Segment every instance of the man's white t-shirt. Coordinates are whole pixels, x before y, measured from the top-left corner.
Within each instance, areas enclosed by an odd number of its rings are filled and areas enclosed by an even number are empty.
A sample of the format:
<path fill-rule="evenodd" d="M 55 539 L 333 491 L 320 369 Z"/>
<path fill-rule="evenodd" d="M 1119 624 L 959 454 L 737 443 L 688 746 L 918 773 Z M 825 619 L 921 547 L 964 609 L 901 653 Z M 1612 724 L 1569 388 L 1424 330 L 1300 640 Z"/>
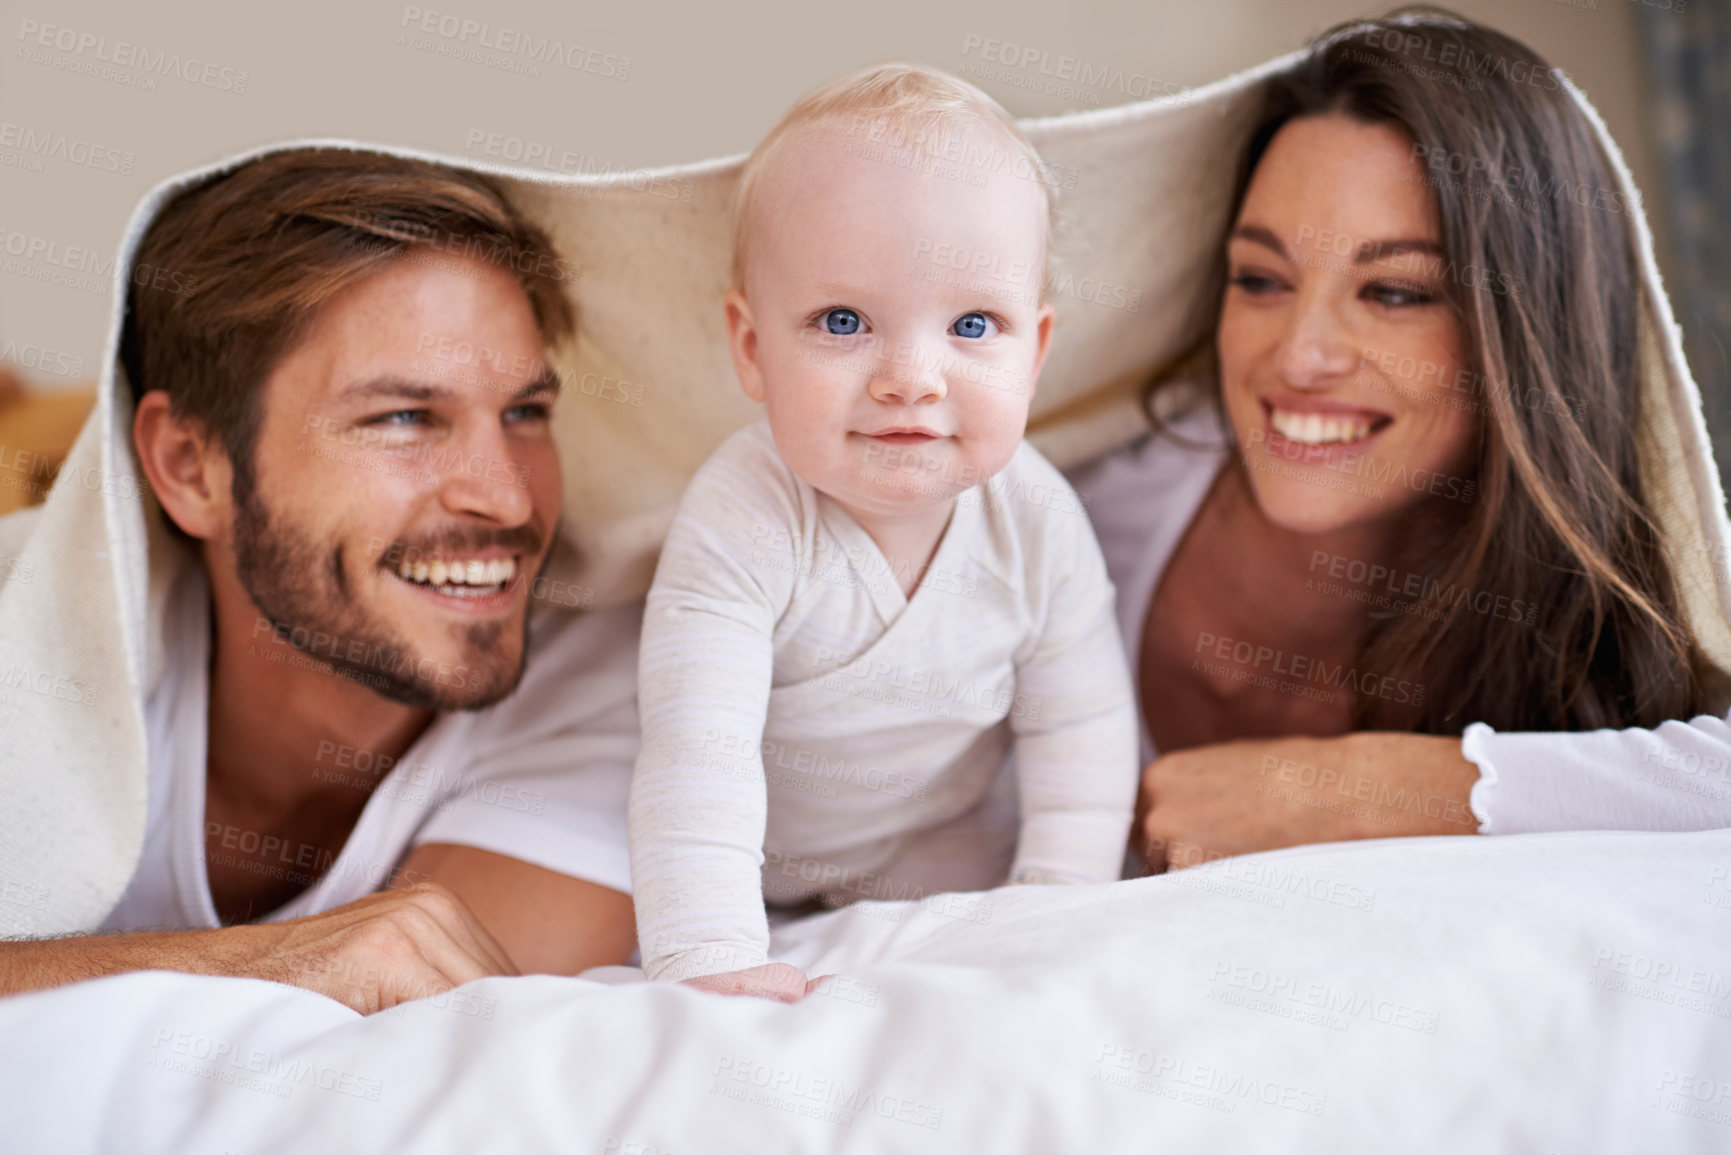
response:
<path fill-rule="evenodd" d="M 442 713 L 380 780 L 367 752 L 317 743 L 309 770 L 330 780 L 377 781 L 346 844 L 333 859 L 302 847 L 264 847 L 258 832 L 224 831 L 214 853 L 236 852 L 283 877 L 324 872 L 297 897 L 254 921 L 275 921 L 328 911 L 383 888 L 415 845 L 437 842 L 477 847 L 630 893 L 627 802 L 639 738 L 635 693 L 640 606 L 594 612 L 538 611 L 532 620 L 524 678 L 510 697 L 482 711 Z M 104 932 L 219 927 L 206 870 L 205 810 L 211 605 L 203 567 L 191 563 L 182 570 L 167 605 L 165 671 L 145 707 L 149 759 L 148 812 L 142 855 L 127 890 L 101 927 Z M 299 653 L 268 637 L 289 659 Z"/>

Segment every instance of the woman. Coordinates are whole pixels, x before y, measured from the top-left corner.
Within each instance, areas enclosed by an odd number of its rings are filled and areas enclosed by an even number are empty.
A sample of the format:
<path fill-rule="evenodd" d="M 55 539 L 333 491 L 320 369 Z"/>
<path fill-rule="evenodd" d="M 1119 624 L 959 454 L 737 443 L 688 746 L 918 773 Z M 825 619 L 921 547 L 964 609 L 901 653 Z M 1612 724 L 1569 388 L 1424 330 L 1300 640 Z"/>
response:
<path fill-rule="evenodd" d="M 1451 17 L 1423 15 L 1346 26 L 1323 37 L 1300 67 L 1274 81 L 1241 169 L 1205 388 L 1172 382 L 1149 397 L 1157 431 L 1075 474 L 1112 567 L 1144 721 L 1145 774 L 1139 831 L 1150 868 L 1293 844 L 1357 837 L 1592 828 L 1691 829 L 1731 825 L 1731 729 L 1717 715 L 1716 676 L 1690 633 L 1637 470 L 1637 268 L 1627 204 L 1586 119 L 1547 64 L 1518 41 Z"/>

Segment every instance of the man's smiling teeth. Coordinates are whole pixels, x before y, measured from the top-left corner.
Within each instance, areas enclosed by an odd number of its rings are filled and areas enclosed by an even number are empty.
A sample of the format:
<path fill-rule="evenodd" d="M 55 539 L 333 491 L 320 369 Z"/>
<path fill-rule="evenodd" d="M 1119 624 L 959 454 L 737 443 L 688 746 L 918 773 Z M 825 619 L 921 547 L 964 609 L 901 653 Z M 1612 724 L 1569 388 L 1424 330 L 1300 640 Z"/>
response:
<path fill-rule="evenodd" d="M 399 566 L 397 573 L 403 580 L 435 587 L 462 586 L 480 588 L 501 586 L 512 580 L 517 572 L 515 558 L 494 559 L 490 560 L 433 558 L 429 561 L 416 561 L 404 560 Z"/>
<path fill-rule="evenodd" d="M 1369 435 L 1373 425 L 1372 420 L 1361 415 L 1338 413 L 1301 412 L 1275 409 L 1271 413 L 1271 423 L 1275 431 L 1288 440 L 1298 443 L 1311 445 L 1355 442 Z"/>

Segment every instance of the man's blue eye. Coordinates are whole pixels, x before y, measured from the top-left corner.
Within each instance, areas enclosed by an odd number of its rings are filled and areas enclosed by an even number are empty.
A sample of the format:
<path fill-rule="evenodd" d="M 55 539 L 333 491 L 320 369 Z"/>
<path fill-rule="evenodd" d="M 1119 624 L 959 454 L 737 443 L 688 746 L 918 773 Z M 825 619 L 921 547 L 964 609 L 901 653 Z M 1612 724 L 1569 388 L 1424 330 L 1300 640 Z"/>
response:
<path fill-rule="evenodd" d="M 953 326 L 953 331 L 959 336 L 967 338 L 978 338 L 983 337 L 987 334 L 989 322 L 984 315 L 976 312 L 967 314 L 958 319 Z"/>
<path fill-rule="evenodd" d="M 853 335 L 859 331 L 860 319 L 855 311 L 845 308 L 837 308 L 827 312 L 824 317 L 826 332 L 835 335 Z"/>

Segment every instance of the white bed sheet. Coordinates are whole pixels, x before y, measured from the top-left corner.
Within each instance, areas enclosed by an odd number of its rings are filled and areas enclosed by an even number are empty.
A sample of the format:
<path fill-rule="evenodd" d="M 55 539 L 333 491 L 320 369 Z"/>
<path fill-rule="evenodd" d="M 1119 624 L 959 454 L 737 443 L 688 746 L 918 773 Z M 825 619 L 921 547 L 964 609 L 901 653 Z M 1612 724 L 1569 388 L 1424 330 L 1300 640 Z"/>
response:
<path fill-rule="evenodd" d="M 1086 888 L 1015 888 L 917 903 L 869 903 L 778 929 L 776 954 L 811 971 L 840 973 L 830 992 L 792 1007 L 643 983 L 621 967 L 576 978 L 492 979 L 367 1019 L 319 996 L 264 982 L 155 973 L 122 976 L 0 1001 L 0 1150 L 26 1152 L 434 1152 L 557 1151 L 630 1153 L 1271 1151 L 1676 1152 L 1731 1151 L 1731 831 L 1681 835 L 1573 834 L 1408 840 L 1312 847 L 1234 859 L 1161 878 Z"/>

